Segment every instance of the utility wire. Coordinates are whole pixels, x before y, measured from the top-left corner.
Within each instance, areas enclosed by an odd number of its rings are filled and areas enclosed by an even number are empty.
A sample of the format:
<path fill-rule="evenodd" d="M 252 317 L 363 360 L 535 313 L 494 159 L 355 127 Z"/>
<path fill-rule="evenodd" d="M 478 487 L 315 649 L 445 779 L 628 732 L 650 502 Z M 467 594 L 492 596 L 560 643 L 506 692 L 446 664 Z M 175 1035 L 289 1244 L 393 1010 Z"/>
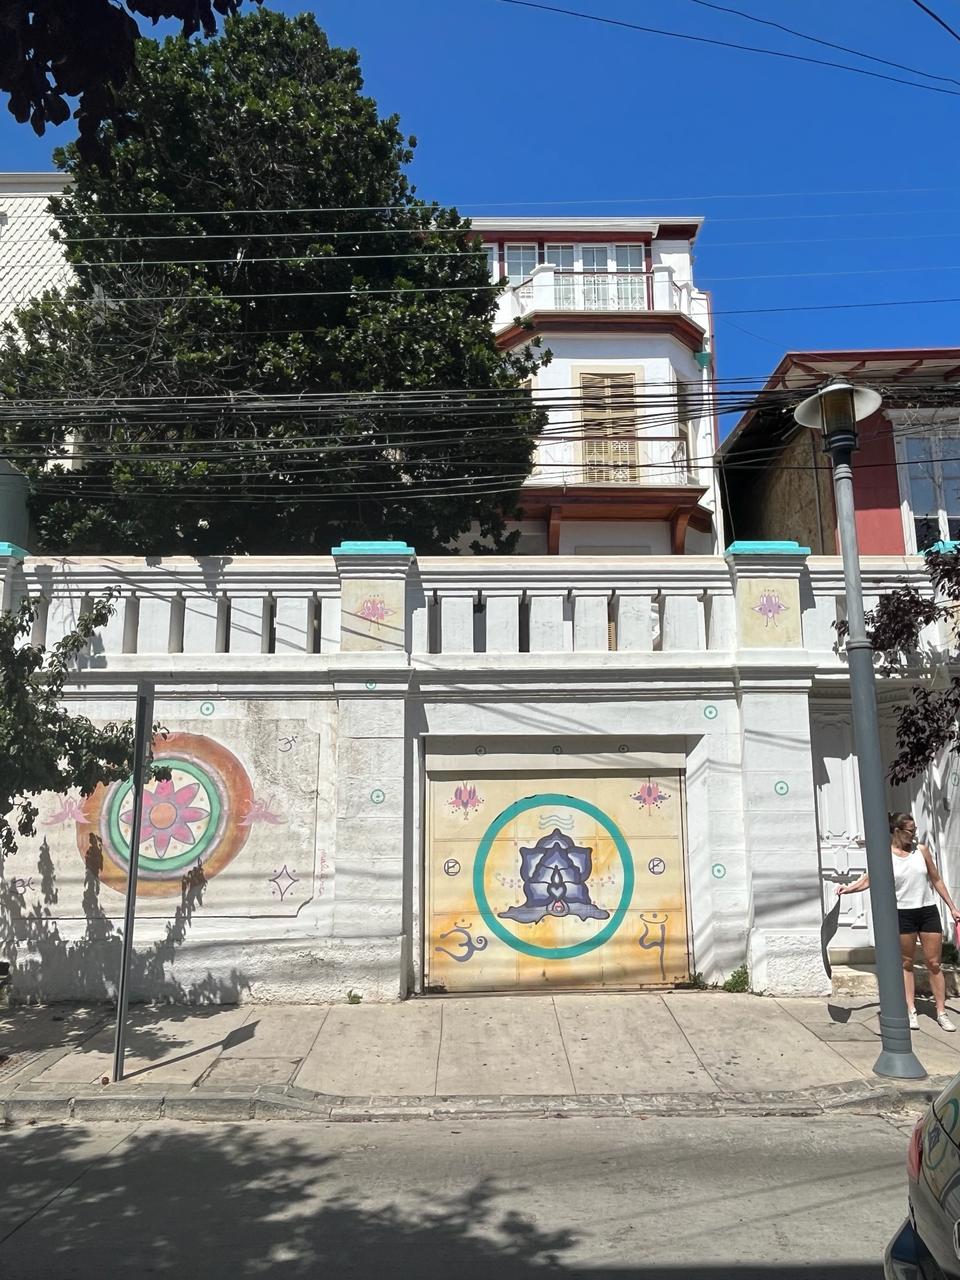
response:
<path fill-rule="evenodd" d="M 690 0 L 690 2 L 715 11 L 734 15 L 755 23 L 764 25 L 819 45 L 857 56 L 870 61 L 914 74 L 959 85 L 960 81 L 952 77 L 944 76 L 872 55 L 861 50 L 840 44 L 790 28 L 780 23 L 737 9 L 714 3 L 709 0 Z"/>
<path fill-rule="evenodd" d="M 425 206 L 406 204 L 388 204 L 361 206 L 283 206 L 248 208 L 186 209 L 174 207 L 152 210 L 111 211 L 95 208 L 68 211 L 71 216 L 89 219 L 100 217 L 112 219 L 139 218 L 229 216 L 262 216 L 274 214 L 298 214 L 360 212 L 427 211 L 437 209 L 477 207 L 492 208 L 557 207 L 604 203 L 637 203 L 657 201 L 663 203 L 744 199 L 816 198 L 828 196 L 848 196 L 956 192 L 958 187 L 898 187 L 900 188 L 736 193 L 718 193 L 684 196 L 670 195 L 664 196 L 642 195 L 627 197 L 585 197 L 561 200 L 538 200 L 505 202 L 485 201 L 464 202 L 452 200 L 446 203 L 434 202 Z M 691 0 L 700 4 L 706 0 Z"/>
<path fill-rule="evenodd" d="M 836 69 L 950 96 L 960 96 L 960 91 L 921 83 L 847 64 L 755 46 L 632 23 L 622 20 L 549 5 L 530 0 L 497 0 L 497 2 L 571 17 L 620 28 L 740 51 L 750 52 L 792 61 Z"/>
<path fill-rule="evenodd" d="M 913 4 L 924 12 L 958 41 L 960 41 L 960 34 L 932 9 L 920 0 L 912 0 Z"/>

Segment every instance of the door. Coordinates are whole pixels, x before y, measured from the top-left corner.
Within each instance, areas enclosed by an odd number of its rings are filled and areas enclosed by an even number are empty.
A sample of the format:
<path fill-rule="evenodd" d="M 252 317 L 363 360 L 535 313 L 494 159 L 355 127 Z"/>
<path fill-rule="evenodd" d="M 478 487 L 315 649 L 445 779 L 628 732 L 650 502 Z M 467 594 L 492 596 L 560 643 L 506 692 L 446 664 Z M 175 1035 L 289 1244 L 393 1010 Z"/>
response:
<path fill-rule="evenodd" d="M 469 779 L 433 774 L 428 781 L 427 908 L 424 966 L 428 991 L 516 991 L 548 988 L 661 987 L 689 980 L 690 967 L 686 907 L 682 811 L 682 774 L 666 771 L 637 774 L 608 771 L 518 776 L 476 775 Z"/>

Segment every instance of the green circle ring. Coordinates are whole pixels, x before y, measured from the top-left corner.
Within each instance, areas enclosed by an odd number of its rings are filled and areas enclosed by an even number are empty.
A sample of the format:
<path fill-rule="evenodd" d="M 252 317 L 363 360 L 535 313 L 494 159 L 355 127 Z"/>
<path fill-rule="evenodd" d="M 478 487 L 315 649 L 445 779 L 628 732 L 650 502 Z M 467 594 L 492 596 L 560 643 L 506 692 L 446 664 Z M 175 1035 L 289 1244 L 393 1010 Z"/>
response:
<path fill-rule="evenodd" d="M 567 959 L 579 957 L 603 945 L 615 935 L 624 920 L 634 889 L 634 865 L 626 840 L 620 831 L 602 811 L 589 802 L 556 793 L 546 793 L 522 799 L 509 806 L 490 824 L 479 843 L 473 869 L 473 888 L 476 901 L 487 928 L 514 950 L 533 957 L 548 959 Z M 578 944 L 554 948 L 544 947 L 522 941 L 506 929 L 491 909 L 484 886 L 484 870 L 493 842 L 502 829 L 519 814 L 536 807 L 558 805 L 579 810 L 599 822 L 613 839 L 623 865 L 623 887 L 619 903 L 609 923 L 592 938 Z"/>
<path fill-rule="evenodd" d="M 195 863 L 207 850 L 219 833 L 222 804 L 218 789 L 209 775 L 190 761 L 177 757 L 154 760 L 155 766 L 177 770 L 188 775 L 198 782 L 210 803 L 210 817 L 205 831 L 197 842 L 173 858 L 152 857 L 141 854 L 139 861 L 140 870 L 146 874 L 175 873 Z M 132 790 L 133 780 L 129 778 L 119 786 L 110 802 L 108 824 L 110 842 L 123 867 L 129 863 L 128 842 L 120 828 L 120 810 Z"/>

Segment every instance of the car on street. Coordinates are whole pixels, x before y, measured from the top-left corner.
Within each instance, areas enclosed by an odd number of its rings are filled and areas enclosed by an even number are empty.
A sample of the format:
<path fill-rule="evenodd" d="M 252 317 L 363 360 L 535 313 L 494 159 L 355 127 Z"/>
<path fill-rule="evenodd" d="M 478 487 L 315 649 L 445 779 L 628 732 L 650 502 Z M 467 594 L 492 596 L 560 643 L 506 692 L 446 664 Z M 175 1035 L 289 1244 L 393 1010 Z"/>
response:
<path fill-rule="evenodd" d="M 960 1078 L 959 1074 L 934 1101 L 917 1123 L 912 1133 L 907 1156 L 908 1188 L 908 1217 L 887 1247 L 884 1256 L 884 1280 L 960 1280 Z"/>

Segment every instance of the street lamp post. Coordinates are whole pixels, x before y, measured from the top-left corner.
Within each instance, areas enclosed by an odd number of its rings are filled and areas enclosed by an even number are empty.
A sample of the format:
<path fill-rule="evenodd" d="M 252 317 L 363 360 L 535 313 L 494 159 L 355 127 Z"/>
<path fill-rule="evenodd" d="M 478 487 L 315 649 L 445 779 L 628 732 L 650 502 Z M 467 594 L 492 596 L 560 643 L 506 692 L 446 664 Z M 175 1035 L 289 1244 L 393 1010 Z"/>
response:
<path fill-rule="evenodd" d="M 860 783 L 875 946 L 875 956 L 880 1006 L 881 1051 L 873 1069 L 879 1075 L 907 1079 L 922 1078 L 927 1074 L 912 1050 L 902 969 L 895 890 L 876 699 L 873 649 L 866 635 L 853 488 L 852 454 L 858 445 L 856 423 L 874 413 L 881 404 L 881 396 L 872 389 L 835 381 L 803 401 L 793 413 L 799 425 L 823 430 L 825 451 L 831 456 L 846 601 L 848 631 L 846 641 L 854 733 Z"/>

